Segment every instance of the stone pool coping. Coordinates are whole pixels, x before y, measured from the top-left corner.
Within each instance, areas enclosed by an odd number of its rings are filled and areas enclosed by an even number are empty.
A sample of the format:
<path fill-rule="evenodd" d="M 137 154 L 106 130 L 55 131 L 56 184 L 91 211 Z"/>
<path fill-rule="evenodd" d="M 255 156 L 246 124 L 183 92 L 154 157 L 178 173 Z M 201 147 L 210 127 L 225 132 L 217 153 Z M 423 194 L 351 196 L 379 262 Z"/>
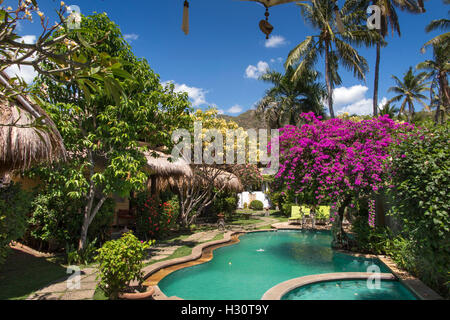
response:
<path fill-rule="evenodd" d="M 261 299 L 262 300 L 281 300 L 283 296 L 293 290 L 306 285 L 323 282 L 341 280 L 353 280 L 368 279 L 374 276 L 374 273 L 354 272 L 340 272 L 336 273 L 319 274 L 304 276 L 291 279 L 283 282 L 271 288 L 265 292 Z M 389 280 L 393 281 L 398 280 L 393 274 L 389 273 L 380 273 L 380 280 Z"/>
<path fill-rule="evenodd" d="M 212 259 L 212 253 L 207 257 L 202 259 L 205 249 L 212 247 L 233 244 L 239 242 L 232 238 L 243 234 L 261 232 L 275 232 L 279 230 L 299 230 L 299 228 L 288 228 L 282 227 L 278 229 L 274 223 L 273 229 L 230 231 L 225 233 L 223 239 L 202 243 L 194 247 L 190 255 L 182 257 L 159 262 L 143 268 L 144 278 L 146 280 L 157 272 L 166 268 L 200 260 L 200 264 Z M 358 257 L 373 258 L 377 258 L 389 268 L 392 273 L 381 273 L 381 280 L 398 280 L 401 282 L 420 299 L 425 300 L 440 300 L 444 299 L 418 279 L 412 276 L 408 273 L 399 269 L 392 260 L 387 257 L 370 254 L 363 254 L 340 250 L 336 250 L 340 252 Z M 373 273 L 347 272 L 336 273 L 312 275 L 306 276 L 285 281 L 269 290 L 286 283 L 293 281 L 293 284 L 300 279 L 305 278 L 301 281 L 313 281 L 310 279 L 317 279 L 314 281 L 298 285 L 285 292 L 285 293 L 298 287 L 310 283 L 334 280 L 353 279 L 367 279 L 368 275 L 373 275 Z M 146 285 L 153 288 L 155 292 L 153 296 L 153 300 L 184 300 L 176 296 L 168 297 L 162 292 L 157 284 L 155 285 Z M 326 279 L 326 275 L 333 278 Z M 263 300 L 267 292 L 263 296 Z M 358 278 L 351 278 L 356 276 Z"/>

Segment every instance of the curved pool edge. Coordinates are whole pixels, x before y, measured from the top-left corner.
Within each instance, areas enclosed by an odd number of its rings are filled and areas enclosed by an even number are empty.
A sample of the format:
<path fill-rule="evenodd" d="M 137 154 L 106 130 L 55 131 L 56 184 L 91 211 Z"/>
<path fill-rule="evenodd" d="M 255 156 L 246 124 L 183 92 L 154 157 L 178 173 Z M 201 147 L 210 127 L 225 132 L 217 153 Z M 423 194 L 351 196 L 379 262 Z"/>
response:
<path fill-rule="evenodd" d="M 183 267 L 188 267 L 192 265 L 204 263 L 212 259 L 212 251 L 220 247 L 234 244 L 239 242 L 238 237 L 243 234 L 255 232 L 268 231 L 277 231 L 272 229 L 263 229 L 265 230 L 243 231 L 230 231 L 225 233 L 223 239 L 201 243 L 194 247 L 190 255 L 155 263 L 143 269 L 144 273 L 144 286 L 152 287 L 155 291 L 152 299 L 159 300 L 183 300 L 183 299 L 175 296 L 167 297 L 161 290 L 157 284 L 149 284 L 148 279 L 156 273 L 168 268 L 181 265 L 192 262 L 192 264 Z M 210 255 L 204 257 L 206 249 L 214 247 L 210 252 Z M 162 277 L 164 277 L 174 271 L 170 271 Z"/>
<path fill-rule="evenodd" d="M 300 287 L 311 284 L 330 281 L 343 280 L 363 280 L 368 279 L 374 276 L 374 273 L 356 272 L 339 272 L 337 273 L 332 273 L 309 275 L 291 279 L 283 282 L 271 288 L 265 292 L 261 299 L 262 300 L 281 300 L 283 296 L 292 291 Z M 390 273 L 379 273 L 380 280 L 387 280 L 394 281 L 398 279 L 394 274 Z"/>

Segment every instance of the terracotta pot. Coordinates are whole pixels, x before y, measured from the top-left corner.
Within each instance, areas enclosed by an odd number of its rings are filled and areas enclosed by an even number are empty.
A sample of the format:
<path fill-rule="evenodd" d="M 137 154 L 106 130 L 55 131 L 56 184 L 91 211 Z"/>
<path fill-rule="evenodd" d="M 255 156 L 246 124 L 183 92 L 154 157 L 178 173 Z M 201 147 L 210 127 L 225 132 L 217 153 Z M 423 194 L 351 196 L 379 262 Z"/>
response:
<path fill-rule="evenodd" d="M 128 300 L 149 300 L 152 296 L 154 294 L 155 290 L 151 287 L 145 292 L 139 293 L 123 293 L 119 294 L 119 299 Z"/>

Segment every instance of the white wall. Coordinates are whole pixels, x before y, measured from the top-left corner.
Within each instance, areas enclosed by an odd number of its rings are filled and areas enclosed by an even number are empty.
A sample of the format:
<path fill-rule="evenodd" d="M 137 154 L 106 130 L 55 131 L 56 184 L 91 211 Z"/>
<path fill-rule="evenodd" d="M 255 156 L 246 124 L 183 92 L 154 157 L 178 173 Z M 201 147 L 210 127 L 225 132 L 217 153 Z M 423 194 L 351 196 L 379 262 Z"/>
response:
<path fill-rule="evenodd" d="M 240 209 L 244 208 L 244 203 L 247 203 L 247 205 L 250 205 L 250 194 L 251 194 L 256 198 L 253 200 L 258 200 L 262 202 L 263 203 L 263 207 L 266 208 L 270 207 L 270 202 L 268 198 L 263 192 L 259 191 L 254 191 L 256 192 L 243 192 L 238 194 L 238 208 Z"/>

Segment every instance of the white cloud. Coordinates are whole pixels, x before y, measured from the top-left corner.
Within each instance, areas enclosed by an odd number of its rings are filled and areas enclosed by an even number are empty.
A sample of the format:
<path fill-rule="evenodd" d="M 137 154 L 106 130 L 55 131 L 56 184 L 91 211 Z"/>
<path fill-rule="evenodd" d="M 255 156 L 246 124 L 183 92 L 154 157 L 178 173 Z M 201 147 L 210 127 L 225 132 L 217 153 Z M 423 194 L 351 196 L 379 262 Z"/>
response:
<path fill-rule="evenodd" d="M 233 114 L 242 112 L 243 108 L 239 105 L 235 105 L 233 106 L 226 111 L 229 113 L 233 113 Z"/>
<path fill-rule="evenodd" d="M 133 33 L 131 34 L 126 34 L 123 36 L 126 41 L 131 42 L 137 40 L 139 37 L 139 35 Z"/>
<path fill-rule="evenodd" d="M 192 87 L 185 84 L 179 84 L 175 82 L 171 80 L 169 81 L 164 82 L 161 84 L 165 85 L 169 83 L 173 83 L 175 87 L 174 91 L 178 93 L 181 92 L 186 92 L 191 101 L 193 106 L 196 107 L 205 104 L 207 104 L 206 99 L 206 94 L 209 92 L 204 89 L 195 87 Z"/>
<path fill-rule="evenodd" d="M 337 110 L 337 114 L 347 113 L 351 115 L 355 114 L 358 115 L 367 115 L 372 114 L 373 110 L 373 100 L 371 99 L 363 99 L 348 105 Z"/>
<path fill-rule="evenodd" d="M 283 36 L 275 35 L 273 36 L 272 36 L 267 40 L 265 42 L 265 47 L 268 48 L 276 48 L 284 45 L 288 43 L 287 42 L 286 40 Z"/>
<path fill-rule="evenodd" d="M 250 65 L 246 68 L 245 75 L 246 78 L 257 79 L 269 70 L 269 65 L 267 62 L 263 61 L 259 61 L 257 64 L 257 66 L 251 65 Z"/>
<path fill-rule="evenodd" d="M 225 113 L 223 109 L 217 109 L 219 115 L 223 115 Z"/>
<path fill-rule="evenodd" d="M 333 100 L 335 105 L 337 106 L 341 106 L 346 104 L 350 104 L 363 99 L 364 98 L 367 91 L 368 91 L 368 87 L 360 85 L 356 85 L 349 88 L 345 87 L 341 87 L 334 89 L 333 94 Z"/>
<path fill-rule="evenodd" d="M 277 57 L 279 58 L 274 59 L 276 58 L 273 58 L 269 61 L 272 63 L 281 63 L 283 62 L 283 58 L 281 57 Z"/>
<path fill-rule="evenodd" d="M 20 66 L 18 65 L 12 65 L 6 69 L 5 70 L 6 73 L 11 77 L 18 77 L 22 78 L 25 82 L 29 84 L 33 82 L 34 78 L 38 75 L 34 68 L 35 67 L 23 65 Z M 37 37 L 34 35 L 26 35 L 17 40 L 19 41 L 17 42 L 22 42 L 26 44 L 32 44 L 36 42 Z M 32 60 L 32 57 L 29 58 L 25 60 L 28 61 Z"/>
<path fill-rule="evenodd" d="M 349 88 L 345 87 L 340 87 L 335 89 L 333 93 L 334 104 L 335 108 L 337 114 L 347 113 L 351 115 L 353 114 L 360 115 L 371 115 L 373 112 L 373 99 L 365 96 L 368 90 L 368 87 L 360 85 L 356 85 Z M 381 106 L 387 102 L 387 98 L 383 97 L 379 103 L 379 106 Z"/>

